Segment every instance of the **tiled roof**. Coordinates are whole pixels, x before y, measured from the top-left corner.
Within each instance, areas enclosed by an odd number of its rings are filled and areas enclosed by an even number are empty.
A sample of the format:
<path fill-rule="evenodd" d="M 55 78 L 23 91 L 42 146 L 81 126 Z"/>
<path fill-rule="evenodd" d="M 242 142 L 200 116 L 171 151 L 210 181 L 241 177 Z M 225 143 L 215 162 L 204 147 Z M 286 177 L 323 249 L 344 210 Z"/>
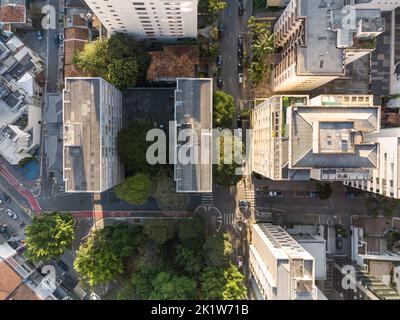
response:
<path fill-rule="evenodd" d="M 40 299 L 29 287 L 22 283 L 18 287 L 8 298 L 8 300 L 40 300 Z"/>
<path fill-rule="evenodd" d="M 86 20 L 81 18 L 80 15 L 73 15 L 73 26 L 87 26 L 87 24 Z"/>
<path fill-rule="evenodd" d="M 26 17 L 26 9 L 24 1 L 13 1 L 17 3 L 13 4 L 7 4 L 0 7 L 0 22 L 5 23 L 25 23 Z"/>
<path fill-rule="evenodd" d="M 21 279 L 5 262 L 0 262 L 0 300 L 6 300 L 11 293 L 18 287 L 22 280 Z"/>
<path fill-rule="evenodd" d="M 85 44 L 86 43 L 82 41 L 73 40 L 69 41 L 65 41 L 64 44 L 64 53 L 65 65 L 67 65 L 72 64 L 73 56 L 76 51 L 82 50 Z"/>
<path fill-rule="evenodd" d="M 74 40 L 83 40 L 87 41 L 89 38 L 89 32 L 88 28 L 72 27 L 68 28 L 65 28 L 64 33 L 65 41 L 73 39 Z"/>
<path fill-rule="evenodd" d="M 147 79 L 151 81 L 173 81 L 177 78 L 192 78 L 196 76 L 196 69 L 199 64 L 199 47 L 196 45 L 170 45 L 168 46 L 164 46 L 163 51 L 158 51 L 150 52 L 151 58 L 151 62 L 147 74 Z"/>

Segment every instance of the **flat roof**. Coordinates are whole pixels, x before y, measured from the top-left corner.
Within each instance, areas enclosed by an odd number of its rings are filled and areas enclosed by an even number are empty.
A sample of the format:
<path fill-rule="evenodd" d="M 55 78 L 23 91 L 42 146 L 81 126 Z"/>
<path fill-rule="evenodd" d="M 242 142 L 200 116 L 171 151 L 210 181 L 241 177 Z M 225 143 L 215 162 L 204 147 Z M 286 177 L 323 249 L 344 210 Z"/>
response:
<path fill-rule="evenodd" d="M 194 135 L 198 137 L 197 141 L 198 153 L 196 159 L 193 159 L 195 163 L 182 164 L 178 156 L 181 146 L 186 143 L 177 141 L 176 148 L 175 179 L 177 192 L 212 192 L 212 137 L 211 133 L 212 125 L 212 103 L 213 83 L 212 79 L 188 78 L 177 78 L 177 88 L 175 92 L 175 119 L 177 127 L 177 139 L 182 129 L 192 129 Z M 210 136 L 208 142 L 204 145 L 201 138 L 206 135 Z"/>
<path fill-rule="evenodd" d="M 64 151 L 64 177 L 67 191 L 92 191 L 101 190 L 101 165 L 100 108 L 100 92 L 101 78 L 66 78 L 63 101 Z"/>

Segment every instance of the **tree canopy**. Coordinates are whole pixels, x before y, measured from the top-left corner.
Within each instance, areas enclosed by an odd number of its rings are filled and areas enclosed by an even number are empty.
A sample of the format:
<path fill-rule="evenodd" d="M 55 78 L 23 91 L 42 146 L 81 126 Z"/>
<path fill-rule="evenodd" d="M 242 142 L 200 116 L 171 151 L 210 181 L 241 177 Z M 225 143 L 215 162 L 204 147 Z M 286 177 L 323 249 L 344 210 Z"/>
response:
<path fill-rule="evenodd" d="M 146 159 L 146 154 L 148 147 L 153 143 L 146 141 L 146 136 L 148 131 L 154 128 L 153 124 L 149 122 L 143 122 L 141 123 L 133 123 L 126 128 L 122 129 L 118 134 L 118 152 L 122 161 L 124 162 L 127 175 L 132 175 L 140 172 L 152 174 L 157 172 L 157 168 L 149 164 Z"/>
<path fill-rule="evenodd" d="M 142 205 L 146 203 L 150 195 L 151 182 L 147 175 L 142 173 L 138 173 L 133 176 L 126 178 L 121 184 L 117 185 L 114 189 L 117 197 L 126 201 L 131 204 L 136 205 Z"/>
<path fill-rule="evenodd" d="M 74 220 L 70 214 L 63 214 L 58 212 L 54 212 L 49 214 L 44 213 L 33 218 L 32 224 L 28 225 L 26 229 L 26 240 L 27 254 L 30 259 L 35 262 L 42 260 L 43 261 L 48 261 L 54 259 L 59 259 L 66 249 L 70 247 L 74 237 Z"/>
<path fill-rule="evenodd" d="M 153 282 L 154 289 L 152 293 L 149 298 L 153 300 L 190 300 L 195 298 L 196 292 L 196 281 L 192 279 L 185 276 L 178 276 L 168 272 L 160 272 L 157 276 Z"/>
<path fill-rule="evenodd" d="M 169 211 L 170 210 L 184 210 L 187 205 L 187 196 L 184 194 L 176 192 L 176 188 L 174 180 L 165 173 L 159 173 L 155 180 L 154 179 L 155 185 L 154 190 L 152 196 L 156 199 L 161 210 Z"/>
<path fill-rule="evenodd" d="M 163 245 L 166 241 L 170 239 L 174 236 L 175 228 L 175 227 L 172 221 L 156 219 L 145 223 L 144 228 L 144 233 L 152 240 L 156 243 L 160 245 Z"/>
<path fill-rule="evenodd" d="M 232 128 L 232 124 L 235 114 L 234 97 L 222 91 L 219 90 L 214 93 L 213 104 L 213 117 L 214 127 L 223 129 L 228 128 Z"/>
<path fill-rule="evenodd" d="M 125 224 L 120 224 L 107 227 L 96 231 L 88 237 L 86 242 L 78 249 L 76 258 L 74 262 L 74 267 L 83 279 L 91 286 L 107 282 L 113 280 L 117 276 L 123 273 L 124 269 L 124 258 L 132 255 L 139 240 L 138 236 L 138 232 L 136 228 Z"/>
<path fill-rule="evenodd" d="M 115 86 L 120 89 L 135 86 L 139 77 L 146 74 L 149 63 L 149 57 L 145 50 L 146 48 L 146 43 L 137 41 L 131 36 L 119 33 L 115 33 L 108 39 L 100 38 L 95 41 L 87 43 L 81 51 L 75 52 L 73 59 L 74 64 L 75 64 L 84 71 L 90 74 L 100 76 Z"/>
<path fill-rule="evenodd" d="M 205 258 L 205 262 L 207 266 L 212 267 L 221 267 L 226 266 L 230 258 L 233 251 L 232 246 L 225 236 L 221 234 L 217 234 L 215 235 L 211 235 L 206 238 L 203 249 Z"/>

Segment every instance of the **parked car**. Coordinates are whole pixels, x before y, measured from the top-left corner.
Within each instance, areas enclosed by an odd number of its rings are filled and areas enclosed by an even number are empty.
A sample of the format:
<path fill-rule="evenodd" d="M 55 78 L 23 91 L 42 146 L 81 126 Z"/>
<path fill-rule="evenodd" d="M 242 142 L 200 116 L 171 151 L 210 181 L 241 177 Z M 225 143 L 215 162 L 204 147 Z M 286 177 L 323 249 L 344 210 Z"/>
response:
<path fill-rule="evenodd" d="M 218 55 L 216 61 L 216 62 L 218 68 L 222 68 L 223 59 L 222 55 Z"/>
<path fill-rule="evenodd" d="M 243 73 L 239 73 L 238 76 L 238 83 L 241 84 L 243 83 Z"/>
<path fill-rule="evenodd" d="M 56 262 L 59 267 L 66 272 L 69 270 L 69 269 L 66 263 L 65 263 L 61 260 L 59 260 Z"/>
<path fill-rule="evenodd" d="M 64 34 L 59 34 L 59 40 L 62 41 L 64 40 Z"/>
<path fill-rule="evenodd" d="M 348 191 L 347 193 L 346 191 L 346 197 L 350 199 L 353 198 L 361 198 L 363 197 L 363 193 L 361 192 L 352 191 Z"/>
<path fill-rule="evenodd" d="M 236 120 L 237 122 L 237 127 L 240 128 L 242 127 L 242 119 L 240 115 L 238 115 Z"/>
<path fill-rule="evenodd" d="M 60 39 L 59 34 L 56 34 L 54 37 L 54 44 L 56 47 L 60 46 Z"/>
<path fill-rule="evenodd" d="M 335 242 L 336 248 L 337 250 L 341 250 L 343 246 L 343 241 L 341 236 L 339 235 L 336 236 L 336 240 Z"/>
<path fill-rule="evenodd" d="M 37 31 L 37 38 L 40 42 L 41 41 L 43 40 L 43 36 L 41 31 L 39 31 L 41 30 Z"/>
<path fill-rule="evenodd" d="M 219 25 L 218 28 L 218 36 L 221 40 L 223 38 L 224 34 L 224 29 L 225 29 L 223 25 Z"/>
<path fill-rule="evenodd" d="M 217 79 L 217 86 L 218 88 L 222 88 L 223 84 L 223 78 L 219 77 Z"/>
<path fill-rule="evenodd" d="M 238 48 L 238 59 L 241 60 L 243 59 L 243 50 L 240 48 Z"/>
<path fill-rule="evenodd" d="M 3 201 L 9 203 L 11 202 L 11 198 L 5 193 L 1 193 L 1 197 Z"/>
<path fill-rule="evenodd" d="M 239 74 L 243 72 L 243 65 L 239 60 L 238 65 L 238 72 Z"/>
<path fill-rule="evenodd" d="M 319 192 L 315 191 L 310 191 L 309 193 L 309 197 L 310 199 L 319 198 Z"/>
<path fill-rule="evenodd" d="M 283 192 L 281 191 L 276 190 L 272 190 L 268 192 L 269 197 L 278 198 L 282 198 L 283 196 Z"/>
<path fill-rule="evenodd" d="M 12 211 L 11 209 L 7 209 L 6 212 L 7 215 L 11 218 L 15 220 L 19 219 L 18 218 L 17 214 Z"/>
<path fill-rule="evenodd" d="M 243 50 L 243 37 L 242 35 L 238 35 L 238 50 L 244 51 Z"/>
<path fill-rule="evenodd" d="M 244 12 L 244 8 L 243 4 L 239 2 L 238 5 L 238 14 L 239 16 L 243 16 Z"/>

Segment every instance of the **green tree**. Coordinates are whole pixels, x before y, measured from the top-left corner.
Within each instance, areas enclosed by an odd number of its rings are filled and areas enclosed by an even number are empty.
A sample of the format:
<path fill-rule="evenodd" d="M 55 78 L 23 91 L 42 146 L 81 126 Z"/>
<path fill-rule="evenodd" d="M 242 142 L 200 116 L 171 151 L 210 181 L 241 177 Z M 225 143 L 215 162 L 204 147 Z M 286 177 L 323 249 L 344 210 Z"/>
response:
<path fill-rule="evenodd" d="M 213 43 L 209 45 L 208 49 L 208 53 L 211 58 L 215 58 L 218 54 L 219 50 L 219 45 L 217 43 Z"/>
<path fill-rule="evenodd" d="M 208 11 L 210 15 L 211 20 L 214 21 L 221 11 L 223 11 L 227 6 L 227 2 L 219 0 L 208 0 Z"/>
<path fill-rule="evenodd" d="M 244 148 L 242 142 L 238 137 L 234 136 L 227 132 L 223 132 L 220 134 L 219 147 L 220 145 L 219 152 L 220 158 L 215 166 L 214 164 L 213 177 L 214 181 L 216 184 L 228 187 L 236 185 L 240 180 L 241 176 L 237 174 L 237 170 L 242 165 L 240 165 L 243 160 Z"/>
<path fill-rule="evenodd" d="M 26 229 L 26 240 L 25 240 L 27 251 L 27 255 L 32 261 L 36 262 L 41 260 L 44 261 L 48 261 L 54 259 L 59 259 L 66 249 L 70 247 L 74 237 L 74 220 L 70 214 L 63 214 L 58 212 L 54 212 L 50 214 L 43 214 L 34 217 L 32 223 Z"/>
<path fill-rule="evenodd" d="M 165 174 L 161 172 L 155 179 L 155 187 L 152 196 L 156 199 L 161 210 L 167 211 L 176 210 L 184 210 L 187 206 L 187 196 L 181 193 L 177 193 L 175 183 L 172 178 Z"/>
<path fill-rule="evenodd" d="M 316 189 L 319 194 L 320 199 L 322 200 L 329 199 L 332 193 L 332 188 L 330 183 L 325 183 L 323 184 L 318 182 L 316 185 Z"/>
<path fill-rule="evenodd" d="M 81 69 L 90 74 L 100 76 L 121 90 L 131 86 L 135 86 L 139 76 L 144 76 L 149 64 L 149 57 L 145 50 L 146 43 L 142 42 L 138 42 L 132 37 L 124 34 L 116 33 L 108 39 L 101 38 L 95 41 L 87 43 L 82 50 L 75 53 L 72 61 Z"/>
<path fill-rule="evenodd" d="M 183 276 L 178 276 L 168 272 L 160 272 L 153 282 L 154 291 L 149 298 L 153 300 L 190 300 L 195 298 L 196 294 L 196 281 L 187 277 Z"/>
<path fill-rule="evenodd" d="M 128 177 L 125 181 L 118 185 L 114 189 L 117 197 L 126 201 L 131 204 L 136 205 L 142 205 L 146 203 L 150 195 L 151 182 L 147 175 L 142 173 L 138 173 L 131 177 Z"/>
<path fill-rule="evenodd" d="M 110 281 L 124 272 L 124 260 L 135 253 L 135 249 L 140 241 L 140 229 L 125 223 L 116 225 L 107 226 L 100 230 L 97 230 L 88 237 L 86 242 L 79 247 L 76 258 L 74 262 L 74 268 L 87 283 L 91 286 Z"/>
<path fill-rule="evenodd" d="M 400 206 L 400 200 L 396 199 L 374 194 L 370 194 L 366 200 L 366 206 L 368 215 L 374 217 L 383 216 L 389 218 L 393 217 L 395 212 Z"/>
<path fill-rule="evenodd" d="M 154 288 L 153 282 L 159 273 L 160 269 L 153 266 L 147 268 L 143 268 L 136 272 L 132 274 L 131 282 L 133 289 L 135 299 L 144 300 L 149 299 L 153 292 Z"/>
<path fill-rule="evenodd" d="M 228 240 L 228 235 L 217 234 L 208 236 L 204 244 L 203 250 L 204 254 L 205 262 L 208 267 L 223 267 L 228 265 L 230 257 L 231 257 L 233 250 L 231 243 Z"/>
<path fill-rule="evenodd" d="M 122 161 L 124 162 L 127 173 L 127 175 L 132 175 L 141 172 L 151 174 L 157 172 L 158 168 L 149 164 L 146 159 L 146 154 L 148 147 L 153 143 L 146 141 L 146 136 L 148 131 L 154 128 L 153 124 L 149 122 L 144 122 L 142 123 L 133 123 L 118 133 L 118 152 Z"/>
<path fill-rule="evenodd" d="M 203 294 L 205 299 L 210 300 L 242 300 L 246 299 L 247 295 L 247 289 L 244 282 L 244 276 L 239 271 L 235 265 L 231 264 L 226 267 L 212 267 L 206 268 L 203 272 L 201 276 L 201 286 Z"/>
<path fill-rule="evenodd" d="M 214 127 L 223 129 L 226 128 L 232 128 L 232 123 L 234 118 L 235 112 L 235 108 L 233 96 L 230 95 L 224 92 L 219 90 L 214 93 L 213 104 L 213 117 Z"/>
<path fill-rule="evenodd" d="M 152 240 L 156 243 L 160 245 L 162 245 L 167 241 L 173 238 L 175 229 L 174 225 L 171 221 L 167 220 L 155 219 L 157 220 L 152 220 L 144 224 L 144 233 Z"/>
<path fill-rule="evenodd" d="M 205 225 L 204 220 L 202 216 L 195 214 L 191 219 L 185 219 L 181 220 L 178 226 L 178 234 L 179 238 L 184 245 L 189 248 L 196 249 L 201 249 L 204 243 L 205 239 Z"/>
<path fill-rule="evenodd" d="M 176 245 L 176 262 L 182 267 L 184 271 L 188 272 L 188 273 L 197 275 L 201 270 L 203 266 L 202 261 L 202 257 L 199 253 L 199 252 L 185 246 L 181 244 L 177 244 L 179 245 Z"/>

